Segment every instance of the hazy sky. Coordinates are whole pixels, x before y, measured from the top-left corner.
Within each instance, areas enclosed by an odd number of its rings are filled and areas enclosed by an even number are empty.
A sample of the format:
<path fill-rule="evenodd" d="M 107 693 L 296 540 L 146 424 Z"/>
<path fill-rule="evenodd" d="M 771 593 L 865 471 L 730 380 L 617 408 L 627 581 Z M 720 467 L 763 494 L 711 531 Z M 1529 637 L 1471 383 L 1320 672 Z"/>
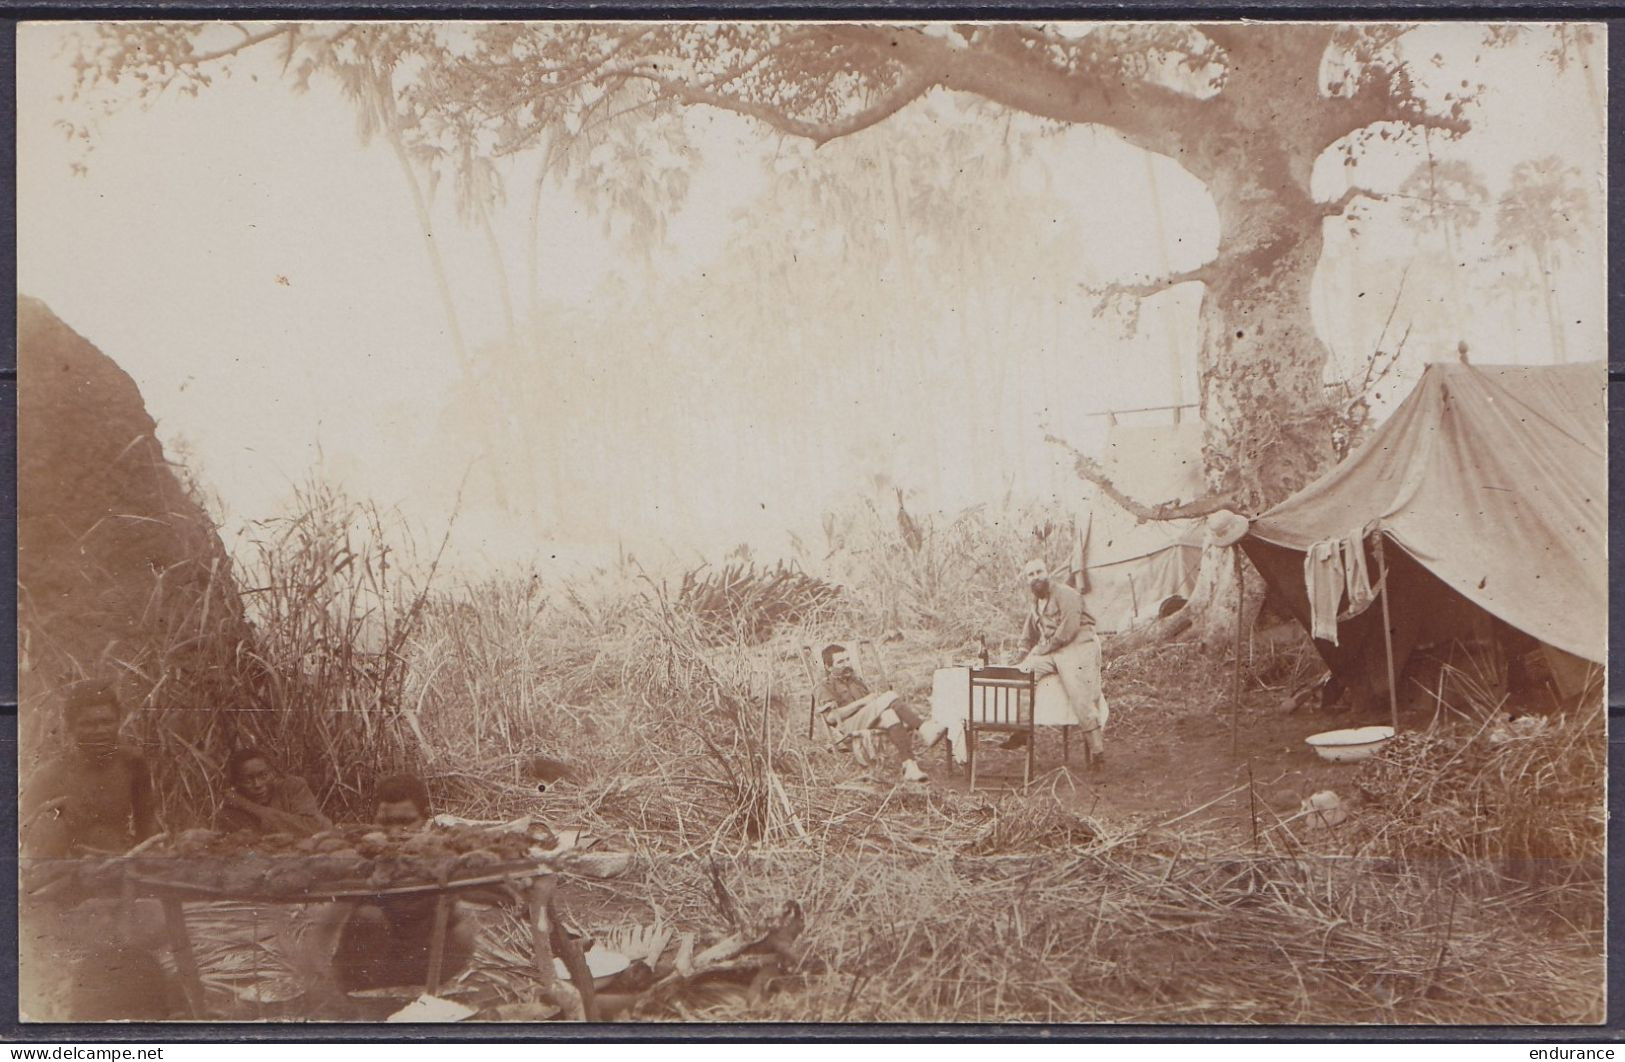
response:
<path fill-rule="evenodd" d="M 103 121 L 88 157 L 55 123 L 79 113 L 59 98 L 70 84 L 65 26 L 23 25 L 18 38 L 19 284 L 119 362 L 138 382 L 166 447 L 182 449 L 223 502 L 228 532 L 280 510 L 293 484 L 318 466 L 354 494 L 397 505 L 428 532 L 442 527 L 465 469 L 475 466 L 456 535 L 456 563 L 471 570 L 661 541 L 714 556 L 740 541 L 779 551 L 790 528 L 807 535 L 824 509 L 854 497 L 880 469 L 910 487 L 917 511 L 995 502 L 994 483 L 1038 499 L 1078 492 L 1041 433 L 1046 426 L 1094 448 L 1103 424 L 1086 413 L 1169 401 L 1171 361 L 1180 360 L 1193 398 L 1196 292 L 1185 288 L 1150 305 L 1140 337 L 1121 341 L 1106 324 L 961 338 L 929 376 L 877 366 L 873 350 L 813 367 L 819 398 L 792 402 L 779 388 L 808 382 L 808 366 L 774 365 L 774 336 L 814 321 L 826 293 L 788 301 L 753 353 L 762 372 L 705 374 L 723 351 L 625 350 L 614 375 L 584 377 L 595 390 L 586 432 L 573 421 L 569 507 L 584 515 L 572 542 L 545 538 L 546 512 L 503 512 L 477 482 L 480 462 L 495 462 L 498 478 L 524 475 L 513 455 L 483 452 L 465 412 L 447 411 L 456 370 L 415 215 L 400 170 L 386 145 L 359 143 L 353 111 L 326 82 L 294 95 L 265 58 L 248 62 L 197 98 L 174 98 Z M 685 206 L 671 218 L 652 281 L 578 197 L 558 191 L 544 203 L 541 284 L 547 306 L 602 317 L 642 286 L 708 277 L 731 240 L 775 211 L 768 171 L 817 167 L 835 150 L 881 156 L 896 137 L 930 124 L 898 121 L 819 151 L 776 141 L 744 119 L 696 109 L 685 120 L 699 149 Z M 1081 127 L 1050 138 L 1009 179 L 1053 196 L 1053 223 L 1076 241 L 1079 277 L 1109 278 L 1196 266 L 1215 246 L 1213 208 L 1199 185 L 1168 159 L 1151 160 L 1106 132 Z M 1556 153 L 1602 187 L 1601 69 L 1556 74 L 1529 46 L 1483 51 L 1479 27 L 1426 27 L 1411 47 L 1438 51 L 1440 81 L 1463 78 L 1490 84 L 1464 142 L 1435 146 L 1438 156 L 1470 159 L 1497 196 L 1516 162 Z M 1330 223 L 1315 312 L 1338 366 L 1356 367 L 1374 342 L 1371 313 L 1352 303 L 1351 283 L 1386 308 L 1395 300 L 1393 262 L 1413 253 L 1417 233 L 1377 217 L 1352 241 L 1342 223 Z M 1458 326 L 1482 361 L 1544 360 L 1551 345 L 1545 320 L 1485 306 L 1482 292 L 1411 292 L 1403 312 L 1425 330 Z M 435 200 L 435 227 L 471 347 L 499 341 L 504 328 L 495 270 L 483 235 L 460 225 L 447 195 Z M 1561 303 L 1570 358 L 1603 356 L 1604 239 L 1599 195 L 1591 233 L 1563 261 Z M 494 225 L 509 276 L 524 281 L 530 159 L 506 171 L 515 194 Z M 1011 411 L 970 444 L 961 440 L 966 379 L 997 379 Z M 829 422 L 904 427 L 873 435 L 887 453 L 830 451 Z M 1364 161 L 1355 174 L 1363 183 L 1392 189 L 1422 156 L 1410 150 Z M 669 407 L 703 378 L 718 400 L 679 418 Z M 1317 170 L 1317 194 L 1336 196 L 1346 175 L 1331 157 Z M 903 306 L 876 330 L 929 331 Z M 1414 351 L 1403 370 L 1412 379 L 1422 363 L 1454 352 Z M 741 284 L 741 305 L 763 297 Z"/>

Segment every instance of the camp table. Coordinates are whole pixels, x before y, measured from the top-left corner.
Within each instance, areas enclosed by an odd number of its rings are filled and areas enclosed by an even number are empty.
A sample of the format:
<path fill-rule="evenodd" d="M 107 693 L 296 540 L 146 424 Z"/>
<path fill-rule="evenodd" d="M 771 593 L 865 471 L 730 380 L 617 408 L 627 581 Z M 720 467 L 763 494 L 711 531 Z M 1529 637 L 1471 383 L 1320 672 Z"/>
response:
<path fill-rule="evenodd" d="M 528 861 L 510 863 L 472 877 L 381 888 L 358 885 L 313 890 L 306 893 L 256 893 L 246 890 L 222 890 L 184 882 L 168 881 L 127 870 L 118 899 L 156 899 L 162 906 L 168 940 L 192 1017 L 204 1017 L 204 992 L 183 911 L 185 902 L 241 902 L 270 905 L 298 905 L 435 895 L 436 899 L 424 992 L 434 996 L 441 987 L 445 942 L 452 902 L 461 893 L 526 882 L 534 959 L 539 973 L 546 980 L 553 980 L 553 947 L 557 947 L 575 988 L 580 992 L 588 1020 L 595 1020 L 593 981 L 578 944 L 555 924 L 548 908 L 552 898 L 556 871 L 544 862 Z"/>

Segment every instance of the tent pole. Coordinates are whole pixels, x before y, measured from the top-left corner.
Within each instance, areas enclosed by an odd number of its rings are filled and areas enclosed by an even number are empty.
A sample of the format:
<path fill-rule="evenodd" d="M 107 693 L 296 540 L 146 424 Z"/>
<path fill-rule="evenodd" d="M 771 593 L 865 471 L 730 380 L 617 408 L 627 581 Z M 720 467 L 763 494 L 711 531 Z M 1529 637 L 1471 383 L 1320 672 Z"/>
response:
<path fill-rule="evenodd" d="M 1239 546 L 1232 546 L 1237 597 L 1234 649 L 1235 653 L 1232 688 L 1232 759 L 1237 758 L 1239 747 L 1239 721 L 1241 709 L 1241 655 L 1243 636 L 1243 619 L 1245 610 L 1244 581 L 1244 568 Z"/>
<path fill-rule="evenodd" d="M 1381 589 L 1380 595 L 1381 599 L 1385 653 L 1392 726 L 1396 735 L 1399 731 L 1397 707 L 1397 694 L 1394 667 L 1389 597 L 1389 585 L 1386 578 L 1387 572 L 1384 554 L 1383 534 L 1378 531 L 1374 549 Z"/>

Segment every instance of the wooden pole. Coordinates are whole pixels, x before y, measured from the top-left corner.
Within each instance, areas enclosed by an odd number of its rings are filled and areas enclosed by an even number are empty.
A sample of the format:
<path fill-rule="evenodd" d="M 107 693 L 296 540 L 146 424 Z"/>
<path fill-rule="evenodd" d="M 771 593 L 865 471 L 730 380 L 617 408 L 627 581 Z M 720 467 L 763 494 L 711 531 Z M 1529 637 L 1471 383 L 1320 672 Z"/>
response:
<path fill-rule="evenodd" d="M 536 977 L 541 985 L 541 995 L 563 1009 L 566 1021 L 588 1021 L 587 1001 L 575 984 L 575 972 L 567 962 L 564 969 L 570 969 L 570 982 L 560 982 L 552 962 L 559 951 L 553 944 L 562 935 L 552 908 L 552 891 L 557 882 L 550 873 L 530 880 L 530 939 L 531 955 L 536 964 Z M 575 960 L 579 964 L 582 958 L 578 951 Z"/>
<path fill-rule="evenodd" d="M 1155 162 L 1149 153 L 1142 153 L 1153 211 L 1160 275 L 1165 276 L 1172 275 L 1173 269 L 1169 260 L 1163 204 L 1155 174 Z M 1170 328 L 1168 339 L 1173 402 L 1172 411 L 1174 424 L 1178 425 L 1182 420 L 1183 398 L 1183 365 L 1181 348 Z"/>
<path fill-rule="evenodd" d="M 1036 740 L 1036 678 L 1032 672 L 1028 672 L 1028 682 L 1026 699 L 1028 714 L 1028 740 L 1027 757 L 1024 775 L 1024 787 L 1030 786 L 1035 766 Z M 1021 699 L 1019 690 L 1017 694 L 1018 714 Z"/>
<path fill-rule="evenodd" d="M 552 950 L 563 962 L 570 976 L 570 981 L 581 998 L 583 1010 L 583 1021 L 596 1022 L 600 1020 L 596 997 L 594 982 L 578 942 L 570 936 L 557 916 L 551 897 L 545 907 L 550 925 L 549 939 Z"/>
<path fill-rule="evenodd" d="M 1114 419 L 1119 415 L 1125 415 L 1135 413 L 1151 412 L 1197 408 L 1198 403 L 1188 402 L 1182 402 L 1176 405 L 1161 405 L 1128 409 L 1093 411 L 1084 413 L 1085 416 L 1102 416 Z"/>
<path fill-rule="evenodd" d="M 425 994 L 432 996 L 438 995 L 442 978 L 447 933 L 451 906 L 455 901 L 445 891 L 437 894 L 432 924 L 430 947 L 425 985 Z"/>
<path fill-rule="evenodd" d="M 1239 546 L 1232 546 L 1237 598 L 1234 646 L 1235 659 L 1233 669 L 1232 698 L 1232 759 L 1239 755 L 1239 724 L 1242 696 L 1241 664 L 1245 607 L 1244 588 L 1244 567 Z"/>
<path fill-rule="evenodd" d="M 1384 552 L 1384 539 L 1380 530 L 1376 536 L 1374 551 L 1379 577 L 1387 676 L 1392 726 L 1397 736 L 1399 725 L 1397 710 L 1397 694 L 1393 653 L 1389 595 L 1389 587 Z"/>
<path fill-rule="evenodd" d="M 765 760 L 770 766 L 771 758 L 769 751 L 770 745 L 770 726 L 769 715 L 772 693 L 772 673 L 770 669 L 764 679 L 764 686 L 761 719 L 761 737 Z"/>
<path fill-rule="evenodd" d="M 555 880 L 551 875 L 535 877 L 530 883 L 528 899 L 533 956 L 538 978 L 545 986 L 551 986 L 556 979 L 553 954 L 550 941 L 551 923 L 547 906 L 554 892 Z"/>
<path fill-rule="evenodd" d="M 182 990 L 192 1018 L 202 1020 L 205 1016 L 205 1003 L 204 992 L 180 901 L 176 898 L 165 896 L 161 903 L 169 944 Z"/>
<path fill-rule="evenodd" d="M 809 698 L 807 730 L 807 740 L 812 740 L 814 733 L 814 718 L 816 706 L 816 691 L 818 684 L 818 677 L 813 665 L 812 647 L 808 645 L 802 647 L 800 656 L 805 674 L 811 691 Z"/>

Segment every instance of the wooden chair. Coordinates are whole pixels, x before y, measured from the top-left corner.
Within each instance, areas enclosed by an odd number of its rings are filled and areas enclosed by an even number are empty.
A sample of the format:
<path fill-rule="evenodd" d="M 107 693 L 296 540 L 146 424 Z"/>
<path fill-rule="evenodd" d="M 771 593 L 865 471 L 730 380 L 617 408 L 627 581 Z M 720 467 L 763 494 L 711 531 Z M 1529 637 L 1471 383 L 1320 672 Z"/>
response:
<path fill-rule="evenodd" d="M 969 787 L 974 792 L 977 774 L 976 758 L 977 736 L 981 732 L 1022 733 L 1027 736 L 1023 786 L 1030 784 L 1034 767 L 1036 743 L 1035 711 L 1036 695 L 1036 679 L 1032 672 L 1013 667 L 988 666 L 968 669 L 966 734 Z"/>

